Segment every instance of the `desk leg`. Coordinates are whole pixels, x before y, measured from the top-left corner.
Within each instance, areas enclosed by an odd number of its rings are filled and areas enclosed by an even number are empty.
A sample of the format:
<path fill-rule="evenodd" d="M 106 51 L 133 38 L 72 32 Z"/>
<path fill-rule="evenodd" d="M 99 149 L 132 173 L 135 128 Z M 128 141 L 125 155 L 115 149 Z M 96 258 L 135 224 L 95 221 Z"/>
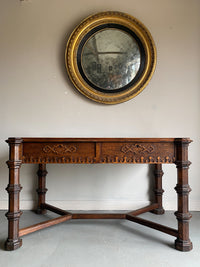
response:
<path fill-rule="evenodd" d="M 39 168 L 37 173 L 38 177 L 38 189 L 36 190 L 38 194 L 38 202 L 37 213 L 40 214 L 44 214 L 48 211 L 42 208 L 42 204 L 45 204 L 45 196 L 48 189 L 46 187 L 46 176 L 48 172 L 47 172 L 46 168 L 46 164 L 39 164 Z"/>
<path fill-rule="evenodd" d="M 178 236 L 176 240 L 175 241 L 175 247 L 177 250 L 184 251 L 190 251 L 192 248 L 192 244 L 189 238 L 189 221 L 192 216 L 191 215 L 188 210 L 188 197 L 189 193 L 191 190 L 188 184 L 188 170 L 190 163 L 187 158 L 188 153 L 187 152 L 188 145 L 187 143 L 177 144 L 177 160 L 176 162 L 178 179 L 175 189 L 178 195 L 178 211 L 175 212 L 176 217 L 178 221 Z"/>
<path fill-rule="evenodd" d="M 155 164 L 154 174 L 155 180 L 155 186 L 154 190 L 155 198 L 155 203 L 158 203 L 159 207 L 151 211 L 154 213 L 157 214 L 164 214 L 165 211 L 164 210 L 162 204 L 162 197 L 164 190 L 162 188 L 162 177 L 164 173 L 163 172 L 162 168 L 162 164 Z"/>
<path fill-rule="evenodd" d="M 7 163 L 9 170 L 9 183 L 6 189 L 9 195 L 9 209 L 7 213 L 6 212 L 6 216 L 8 220 L 8 238 L 5 244 L 5 249 L 8 250 L 14 250 L 22 246 L 22 241 L 19 237 L 19 220 L 22 212 L 19 209 L 19 201 L 21 188 L 22 188 L 20 184 L 20 169 L 22 162 L 20 159 L 21 150 L 20 146 L 20 142 L 18 143 L 14 141 L 14 142 L 10 144 L 10 159 Z"/>

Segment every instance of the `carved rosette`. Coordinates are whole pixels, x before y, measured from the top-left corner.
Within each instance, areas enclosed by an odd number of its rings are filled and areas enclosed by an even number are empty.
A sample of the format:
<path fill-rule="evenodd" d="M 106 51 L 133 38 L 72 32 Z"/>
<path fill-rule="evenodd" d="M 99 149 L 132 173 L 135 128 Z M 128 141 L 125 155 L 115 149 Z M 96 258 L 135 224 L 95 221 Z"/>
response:
<path fill-rule="evenodd" d="M 48 153 L 52 152 L 53 153 L 58 154 L 73 153 L 77 151 L 77 147 L 73 145 L 69 145 L 69 146 L 61 144 L 57 144 L 59 145 L 46 145 L 43 149 L 42 148 L 43 152 Z"/>

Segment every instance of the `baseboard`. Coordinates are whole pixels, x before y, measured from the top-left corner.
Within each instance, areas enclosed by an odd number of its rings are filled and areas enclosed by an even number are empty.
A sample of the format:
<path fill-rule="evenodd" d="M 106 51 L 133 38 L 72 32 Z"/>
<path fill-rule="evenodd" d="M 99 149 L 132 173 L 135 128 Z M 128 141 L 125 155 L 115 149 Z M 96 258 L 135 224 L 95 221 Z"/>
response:
<path fill-rule="evenodd" d="M 137 200 L 132 201 L 122 200 L 93 200 L 63 201 L 59 201 L 55 200 L 57 201 L 47 201 L 47 203 L 55 206 L 65 210 L 132 210 L 140 208 L 149 204 L 151 202 L 147 201 L 135 201 Z M 34 201 L 23 201 L 23 199 L 20 203 L 20 209 L 23 210 L 32 210 L 36 208 L 36 202 Z M 200 201 L 190 201 L 190 211 L 200 211 Z M 176 210 L 176 204 L 173 202 L 166 202 L 164 206 L 165 211 L 166 210 Z M 0 201 L 0 210 L 7 210 L 8 208 L 8 202 L 6 201 Z"/>

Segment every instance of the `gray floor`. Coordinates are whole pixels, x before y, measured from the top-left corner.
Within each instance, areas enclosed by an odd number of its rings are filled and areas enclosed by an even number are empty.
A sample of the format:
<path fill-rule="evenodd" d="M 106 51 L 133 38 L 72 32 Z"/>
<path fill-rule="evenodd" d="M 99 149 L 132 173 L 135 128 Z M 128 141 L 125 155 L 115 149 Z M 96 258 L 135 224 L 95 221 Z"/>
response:
<path fill-rule="evenodd" d="M 91 267 L 129 267 L 131 266 L 140 267 L 151 266 L 158 267 L 172 266 L 190 267 L 200 266 L 200 212 L 193 212 L 193 217 L 190 224 L 190 236 L 193 243 L 193 250 L 189 252 L 179 252 L 173 248 L 175 238 L 174 237 L 125 220 L 75 220 L 66 222 L 31 234 L 23 237 L 23 245 L 20 249 L 10 252 L 4 250 L 4 242 L 7 236 L 7 220 L 4 215 L 6 211 L 0 211 L 0 266 L 5 267 L 19 266 L 34 267 Z M 149 213 L 143 214 L 141 217 L 153 220 L 160 223 L 176 228 L 177 223 L 173 212 L 167 212 L 163 215 L 156 215 Z M 48 215 L 37 215 L 33 212 L 25 211 L 21 219 L 21 228 L 52 217 L 50 213 Z"/>

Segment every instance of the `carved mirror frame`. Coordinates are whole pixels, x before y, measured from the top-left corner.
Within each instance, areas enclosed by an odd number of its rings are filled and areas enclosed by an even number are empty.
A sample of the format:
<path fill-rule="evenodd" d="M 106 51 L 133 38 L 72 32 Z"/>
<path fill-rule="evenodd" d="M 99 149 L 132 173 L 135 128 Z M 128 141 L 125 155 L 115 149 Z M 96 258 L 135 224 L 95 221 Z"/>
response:
<path fill-rule="evenodd" d="M 81 22 L 73 31 L 67 43 L 65 55 L 65 61 L 68 74 L 70 79 L 76 88 L 85 96 L 94 101 L 106 104 L 117 104 L 128 100 L 136 96 L 145 88 L 152 76 L 155 69 L 156 61 L 156 50 L 154 42 L 150 33 L 146 27 L 143 24 L 133 17 L 127 14 L 120 12 L 106 11 L 108 12 L 103 12 L 90 16 Z M 138 70 L 131 80 L 124 85 L 116 86 L 112 89 L 108 89 L 101 86 L 96 77 L 97 83 L 96 85 L 89 77 L 89 69 L 84 68 L 84 64 L 87 64 L 87 61 L 83 61 L 83 54 L 86 55 L 85 50 L 87 48 L 89 40 L 94 36 L 106 30 L 116 30 L 126 34 L 128 38 L 134 40 L 135 44 L 138 48 L 140 58 Z M 105 47 L 109 38 L 100 40 L 103 42 Z M 98 72 L 97 66 L 95 62 L 92 62 L 94 69 Z M 103 34 L 109 36 L 109 31 Z M 112 66 L 109 66 L 109 71 L 112 70 Z M 104 72 L 104 76 L 107 75 L 106 78 L 109 74 Z M 120 52 L 111 52 L 115 54 Z M 102 52 L 100 53 L 104 54 L 107 52 Z M 123 68 L 129 65 L 127 64 Z M 100 68 L 99 73 L 102 69 Z M 101 67 L 100 63 L 99 67 Z"/>

